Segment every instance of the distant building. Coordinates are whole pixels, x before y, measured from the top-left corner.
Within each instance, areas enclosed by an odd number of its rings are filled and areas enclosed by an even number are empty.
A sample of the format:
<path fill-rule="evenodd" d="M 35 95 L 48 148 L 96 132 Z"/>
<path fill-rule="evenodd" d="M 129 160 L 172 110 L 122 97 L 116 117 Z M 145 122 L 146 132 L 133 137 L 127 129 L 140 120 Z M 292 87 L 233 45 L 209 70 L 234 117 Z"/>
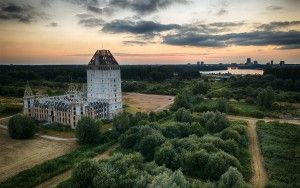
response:
<path fill-rule="evenodd" d="M 253 62 L 254 65 L 258 65 L 258 61 L 256 60 L 254 61 Z"/>
<path fill-rule="evenodd" d="M 24 106 L 24 114 L 34 118 L 40 121 L 44 121 L 52 123 L 59 123 L 69 125 L 74 129 L 82 116 L 86 116 L 97 119 L 112 119 L 117 114 L 122 111 L 122 101 L 121 84 L 120 67 L 115 59 L 112 55 L 109 50 L 97 50 L 96 52 L 90 61 L 87 68 L 87 88 L 83 87 L 81 91 L 79 91 L 74 84 L 71 84 L 65 95 L 49 97 L 47 96 L 34 96 L 32 91 L 28 83 L 25 89 L 23 101 Z"/>
<path fill-rule="evenodd" d="M 285 61 L 280 61 L 279 65 L 281 66 L 285 65 Z"/>
<path fill-rule="evenodd" d="M 245 65 L 252 65 L 251 58 L 247 58 L 246 61 Z"/>
<path fill-rule="evenodd" d="M 270 64 L 273 65 L 273 61 L 272 59 Z"/>

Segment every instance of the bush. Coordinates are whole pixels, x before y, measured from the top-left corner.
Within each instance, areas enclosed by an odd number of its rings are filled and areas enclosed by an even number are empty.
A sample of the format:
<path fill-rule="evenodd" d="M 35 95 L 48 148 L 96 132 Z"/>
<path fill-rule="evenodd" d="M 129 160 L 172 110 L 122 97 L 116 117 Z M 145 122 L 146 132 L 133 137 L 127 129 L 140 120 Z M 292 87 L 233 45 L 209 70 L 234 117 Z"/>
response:
<path fill-rule="evenodd" d="M 229 107 L 228 103 L 226 99 L 223 98 L 219 100 L 216 107 L 217 110 L 222 113 L 227 113 L 229 111 Z"/>
<path fill-rule="evenodd" d="M 126 112 L 122 112 L 124 113 L 121 113 L 114 117 L 113 122 L 113 130 L 119 133 L 123 133 L 127 130 L 128 130 L 130 126 L 130 122 L 128 114 Z"/>
<path fill-rule="evenodd" d="M 14 115 L 9 121 L 8 128 L 9 136 L 14 139 L 26 139 L 31 138 L 34 136 L 36 128 L 36 124 L 34 120 L 31 118 L 27 116 L 19 115 Z"/>
<path fill-rule="evenodd" d="M 179 108 L 175 114 L 176 118 L 176 120 L 179 122 L 184 122 L 191 123 L 192 119 L 192 115 L 191 115 L 190 111 L 189 111 L 184 108 L 180 108 L 180 110 Z"/>
<path fill-rule="evenodd" d="M 258 95 L 257 99 L 258 105 L 267 109 L 271 109 L 273 103 L 275 98 L 274 97 L 274 91 L 272 89 L 268 88 L 269 89 L 263 89 Z"/>
<path fill-rule="evenodd" d="M 221 177 L 219 181 L 219 186 L 222 188 L 240 188 L 247 187 L 245 182 L 244 182 L 242 174 L 235 168 L 234 167 L 230 167 Z"/>
<path fill-rule="evenodd" d="M 98 125 L 94 119 L 87 117 L 82 117 L 82 118 L 78 123 L 75 134 L 80 144 L 93 144 L 101 142 L 102 136 L 100 132 L 100 129 Z"/>
<path fill-rule="evenodd" d="M 203 113 L 203 122 L 208 131 L 214 133 L 219 132 L 228 127 L 229 125 L 229 121 L 224 114 L 221 113 L 217 111 L 218 112 L 207 112 Z"/>
<path fill-rule="evenodd" d="M 99 163 L 93 160 L 89 160 L 79 163 L 79 164 L 74 170 L 72 176 L 72 183 L 73 187 L 83 188 L 88 187 L 92 187 L 93 183 L 93 179 L 98 170 Z"/>

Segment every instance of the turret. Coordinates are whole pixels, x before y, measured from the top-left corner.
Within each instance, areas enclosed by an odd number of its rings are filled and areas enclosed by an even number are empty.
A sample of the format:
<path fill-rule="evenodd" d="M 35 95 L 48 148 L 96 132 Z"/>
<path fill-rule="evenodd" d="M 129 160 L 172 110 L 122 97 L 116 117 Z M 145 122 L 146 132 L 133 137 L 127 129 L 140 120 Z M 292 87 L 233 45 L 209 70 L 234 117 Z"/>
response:
<path fill-rule="evenodd" d="M 32 116 L 32 110 L 34 103 L 34 98 L 35 98 L 33 94 L 32 89 L 30 87 L 28 81 L 25 87 L 24 95 L 23 100 L 23 109 L 24 107 L 23 111 L 25 115 Z"/>

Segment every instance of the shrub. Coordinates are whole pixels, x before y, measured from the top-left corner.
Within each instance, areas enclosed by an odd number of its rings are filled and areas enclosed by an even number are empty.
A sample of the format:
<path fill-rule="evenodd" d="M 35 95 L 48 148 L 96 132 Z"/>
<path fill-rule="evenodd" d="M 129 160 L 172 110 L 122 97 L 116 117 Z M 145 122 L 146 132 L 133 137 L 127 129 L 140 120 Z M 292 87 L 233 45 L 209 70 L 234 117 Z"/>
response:
<path fill-rule="evenodd" d="M 9 121 L 8 128 L 9 136 L 14 139 L 26 139 L 31 138 L 34 136 L 36 128 L 36 124 L 34 120 L 31 118 L 27 116 L 19 115 L 14 115 Z"/>
<path fill-rule="evenodd" d="M 268 88 L 269 89 L 263 89 L 258 95 L 257 99 L 258 105 L 267 109 L 270 109 L 271 108 L 275 98 L 274 97 L 274 91 L 272 89 Z"/>
<path fill-rule="evenodd" d="M 229 121 L 224 114 L 221 113 L 217 111 L 218 112 L 207 112 L 203 113 L 203 122 L 208 131 L 212 132 L 213 133 L 219 132 L 228 127 L 229 125 Z"/>
<path fill-rule="evenodd" d="M 98 162 L 97 162 L 93 160 L 89 160 L 79 163 L 79 164 L 74 170 L 72 174 L 72 183 L 73 187 L 83 188 L 88 187 L 92 187 L 93 183 L 93 179 L 96 174 L 98 170 L 98 166 L 99 166 Z"/>
<path fill-rule="evenodd" d="M 102 135 L 101 135 L 99 127 L 95 120 L 91 119 L 93 118 L 86 117 L 82 117 L 81 121 L 80 119 L 76 128 L 76 136 L 80 144 L 92 144 L 99 143 L 101 140 Z"/>
<path fill-rule="evenodd" d="M 228 103 L 226 99 L 223 98 L 219 100 L 216 107 L 217 110 L 222 113 L 227 113 L 229 111 L 229 107 Z"/>
<path fill-rule="evenodd" d="M 128 114 L 126 112 L 122 112 L 124 113 L 121 113 L 114 117 L 113 122 L 113 130 L 119 133 L 123 133 L 127 130 L 128 130 L 130 126 L 130 122 Z"/>
<path fill-rule="evenodd" d="M 179 108 L 175 114 L 176 118 L 176 120 L 180 122 L 184 122 L 191 123 L 192 119 L 192 115 L 191 115 L 190 111 L 189 111 L 184 108 L 180 108 L 180 110 Z"/>
<path fill-rule="evenodd" d="M 219 186 L 222 188 L 240 188 L 247 187 L 245 182 L 244 182 L 242 174 L 235 168 L 234 167 L 230 167 L 221 177 L 219 181 Z"/>

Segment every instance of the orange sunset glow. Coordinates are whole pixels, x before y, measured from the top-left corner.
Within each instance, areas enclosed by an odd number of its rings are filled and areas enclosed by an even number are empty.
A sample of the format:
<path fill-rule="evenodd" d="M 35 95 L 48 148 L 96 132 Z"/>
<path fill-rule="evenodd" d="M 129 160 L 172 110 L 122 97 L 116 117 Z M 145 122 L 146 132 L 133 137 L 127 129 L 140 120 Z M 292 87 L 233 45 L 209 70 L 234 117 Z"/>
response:
<path fill-rule="evenodd" d="M 278 61 L 283 60 L 292 64 L 299 63 L 300 57 L 300 1 L 294 0 L 260 0 L 246 1 L 241 5 L 238 0 L 206 0 L 202 1 L 188 0 L 165 1 L 157 4 L 145 1 L 125 0 L 119 2 L 112 0 L 17 0 L 1 0 L 0 5 L 0 64 L 85 64 L 96 49 L 110 49 L 121 64 L 179 64 L 194 63 L 200 60 L 209 63 L 243 63 L 248 56 L 263 64 L 271 60 Z"/>

